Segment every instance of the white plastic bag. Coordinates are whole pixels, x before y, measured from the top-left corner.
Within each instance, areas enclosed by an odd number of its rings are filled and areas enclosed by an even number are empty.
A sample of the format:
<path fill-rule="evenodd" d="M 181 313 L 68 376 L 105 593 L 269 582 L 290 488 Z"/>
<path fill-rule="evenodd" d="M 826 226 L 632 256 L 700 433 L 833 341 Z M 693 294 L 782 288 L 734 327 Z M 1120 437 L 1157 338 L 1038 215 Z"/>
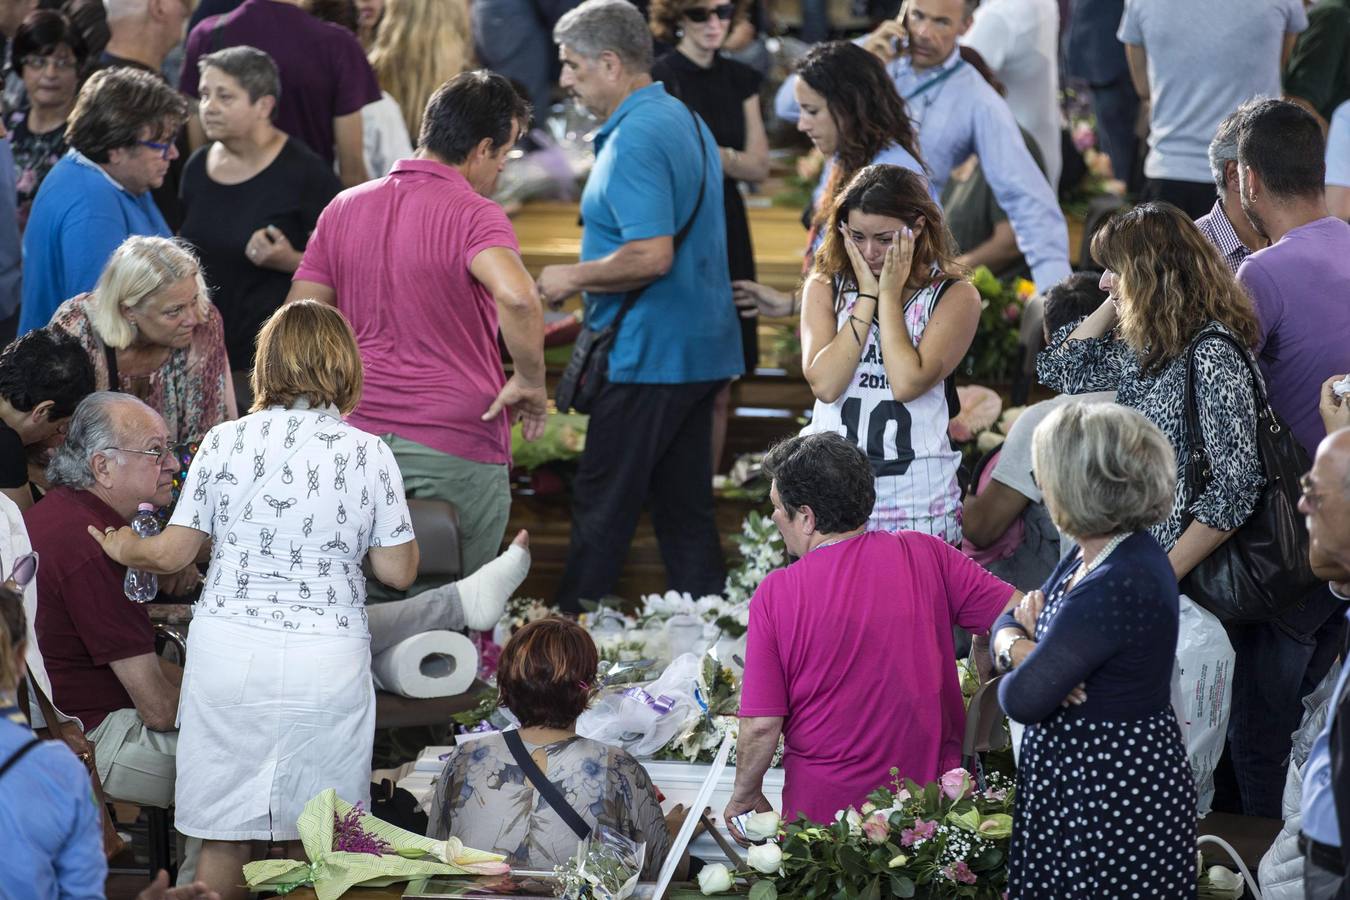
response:
<path fill-rule="evenodd" d="M 1203 816 L 1209 812 L 1214 796 L 1214 772 L 1224 748 L 1230 712 L 1235 653 L 1223 627 L 1217 618 L 1183 594 L 1180 598 L 1179 632 L 1172 686 L 1172 702 L 1180 724 L 1196 786 L 1198 815 Z"/>
<path fill-rule="evenodd" d="M 645 686 L 635 686 L 606 693 L 581 715 L 576 724 L 577 733 L 582 737 L 621 747 L 634 756 L 643 757 L 654 753 L 683 731 L 689 721 L 702 714 L 702 709 L 694 696 L 701 663 L 700 655 L 685 653 L 674 659 L 657 680 Z"/>

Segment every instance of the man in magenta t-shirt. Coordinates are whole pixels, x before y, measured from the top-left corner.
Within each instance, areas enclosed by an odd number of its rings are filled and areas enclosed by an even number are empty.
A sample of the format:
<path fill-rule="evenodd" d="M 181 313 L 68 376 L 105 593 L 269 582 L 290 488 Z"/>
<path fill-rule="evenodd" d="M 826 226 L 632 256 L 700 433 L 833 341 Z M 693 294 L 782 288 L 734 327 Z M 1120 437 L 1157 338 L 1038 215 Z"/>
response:
<path fill-rule="evenodd" d="M 794 436 L 773 449 L 763 463 L 772 478 L 773 518 L 797 562 L 768 576 L 752 598 L 741 703 L 735 787 L 724 817 L 771 808 L 762 792 L 762 780 L 782 735 L 784 742 L 783 818 L 804 814 L 817 822 L 832 822 L 838 810 L 861 805 L 869 792 L 890 782 L 890 769 L 923 784 L 960 765 L 966 713 L 956 671 L 952 629 L 955 624 L 977 634 L 985 634 L 1000 614 L 1020 601 L 1021 594 L 939 539 L 915 532 L 864 532 L 875 497 L 872 469 L 862 452 L 835 433 Z"/>
<path fill-rule="evenodd" d="M 532 440 L 543 432 L 548 401 L 544 384 L 542 306 L 506 214 L 489 197 L 530 109 L 502 76 L 482 71 L 459 74 L 434 93 L 425 112 L 416 158 L 398 162 L 387 177 L 341 192 L 321 214 L 287 299 L 312 298 L 337 306 L 353 326 L 365 369 L 361 402 L 348 420 L 357 427 L 382 436 L 395 452 L 408 496 L 449 500 L 458 508 L 465 574 L 472 573 L 500 550 L 510 507 L 511 415 L 524 419 L 524 437 Z M 515 372 L 506 379 L 497 337 L 499 328 Z"/>

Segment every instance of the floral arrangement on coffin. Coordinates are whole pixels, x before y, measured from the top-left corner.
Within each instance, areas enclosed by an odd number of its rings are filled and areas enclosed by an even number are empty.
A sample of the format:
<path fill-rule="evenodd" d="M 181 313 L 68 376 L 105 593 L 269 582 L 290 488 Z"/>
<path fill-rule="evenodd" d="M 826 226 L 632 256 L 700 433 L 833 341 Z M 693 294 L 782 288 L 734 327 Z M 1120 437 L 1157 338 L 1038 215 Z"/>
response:
<path fill-rule="evenodd" d="M 724 665 L 712 654 L 704 654 L 697 683 L 698 696 L 706 706 L 704 714 L 691 719 L 676 737 L 652 756 L 657 759 L 696 763 L 711 763 L 726 734 L 737 734 L 740 699 L 740 682 L 731 669 Z"/>
<path fill-rule="evenodd" d="M 1203 854 L 1197 850 L 1197 869 L 1198 873 L 1197 900 L 1237 900 L 1245 895 L 1245 885 L 1242 877 L 1228 868 L 1220 866 L 1205 867 Z"/>
<path fill-rule="evenodd" d="M 307 802 L 296 824 L 309 862 L 271 859 L 245 864 L 243 872 L 249 890 L 287 894 L 301 887 L 312 885 L 319 900 L 335 900 L 354 886 L 380 887 L 424 876 L 455 875 L 500 875 L 510 871 L 501 855 L 466 848 L 456 837 L 441 842 L 409 832 L 383 821 L 338 798 L 331 788 Z"/>
<path fill-rule="evenodd" d="M 1001 282 L 986 266 L 978 266 L 969 278 L 979 292 L 981 300 L 981 316 L 975 337 L 959 370 L 965 378 L 985 382 L 1002 383 L 1011 381 L 1019 360 L 1019 337 L 1022 313 L 1026 304 L 1036 293 L 1036 285 L 1025 279 L 1016 279 L 1010 283 Z"/>
<path fill-rule="evenodd" d="M 748 887 L 751 900 L 772 900 L 779 896 L 797 898 L 858 898 L 864 900 L 907 898 L 999 900 L 1006 889 L 1006 864 L 1012 829 L 1013 788 L 1010 781 L 994 775 L 987 790 L 976 791 L 970 774 L 959 767 L 944 774 L 939 781 L 923 786 L 896 778 L 891 787 L 875 790 L 860 809 L 842 810 L 831 824 L 819 824 L 802 817 L 791 823 L 781 823 L 775 813 L 756 814 L 747 824 L 747 837 L 769 841 L 750 849 L 747 872 L 732 872 L 724 865 L 709 865 L 698 874 L 701 892 L 708 895 L 731 890 L 737 879 L 755 879 Z"/>
<path fill-rule="evenodd" d="M 734 539 L 741 561 L 739 565 L 729 573 L 724 591 L 724 599 L 732 605 L 746 604 L 746 620 L 748 624 L 748 602 L 764 579 L 773 571 L 787 564 L 786 548 L 781 535 L 771 517 L 757 511 L 751 511 L 743 522 L 741 532 Z"/>

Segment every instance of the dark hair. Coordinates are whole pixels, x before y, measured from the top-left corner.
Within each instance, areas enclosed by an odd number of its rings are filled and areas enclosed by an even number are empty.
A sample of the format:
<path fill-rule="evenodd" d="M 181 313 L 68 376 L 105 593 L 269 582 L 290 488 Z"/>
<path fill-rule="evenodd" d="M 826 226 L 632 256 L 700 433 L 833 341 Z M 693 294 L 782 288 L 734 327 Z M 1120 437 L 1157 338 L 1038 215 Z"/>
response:
<path fill-rule="evenodd" d="M 1099 287 L 1100 275 L 1092 272 L 1075 272 L 1049 289 L 1044 296 L 1044 330 L 1047 335 L 1052 335 L 1065 325 L 1091 314 L 1105 301 L 1108 295 Z"/>
<path fill-rule="evenodd" d="M 813 274 L 830 279 L 841 277 L 847 285 L 856 285 L 856 279 L 839 227 L 846 226 L 851 210 L 898 219 L 912 226 L 923 216 L 926 224 L 916 239 L 907 287 L 917 288 L 937 277 L 961 277 L 964 270 L 955 262 L 956 250 L 955 243 L 945 223 L 941 207 L 932 199 L 926 178 L 912 171 L 896 165 L 878 164 L 862 168 L 828 206 L 828 226 L 823 229 L 823 239 L 813 258 Z M 843 298 L 841 293 L 836 296 L 837 308 L 842 309 Z"/>
<path fill-rule="evenodd" d="M 530 120 L 531 106 L 515 90 L 508 79 L 499 74 L 480 69 L 456 75 L 435 91 L 426 106 L 419 138 L 419 148 L 430 152 L 450 164 L 461 164 L 484 138 L 490 138 L 493 148 L 499 148 L 511 139 L 513 124 L 523 125 Z"/>
<path fill-rule="evenodd" d="M 77 73 L 81 71 L 88 56 L 87 46 L 83 36 L 65 15 L 51 10 L 38 10 L 28 15 L 15 33 L 11 49 L 12 67 L 21 73 L 25 62 L 31 56 L 42 56 L 50 54 L 61 44 L 67 45 L 75 56 Z"/>
<path fill-rule="evenodd" d="M 1256 172 L 1267 189 L 1278 197 L 1320 196 L 1325 188 L 1325 143 L 1320 126 L 1311 114 L 1296 104 L 1280 100 L 1265 100 L 1254 103 L 1241 119 L 1238 135 L 1238 163 Z"/>
<path fill-rule="evenodd" d="M 106 9 L 102 0 L 66 0 L 61 6 L 61 11 L 81 35 L 85 45 L 87 54 L 86 68 L 90 62 L 98 59 L 110 40 L 110 31 L 107 21 Z"/>
<path fill-rule="evenodd" d="M 189 109 L 186 99 L 155 73 L 128 67 L 115 67 L 96 72 L 84 83 L 68 121 L 66 132 L 67 143 L 95 163 L 107 163 L 111 149 L 135 147 L 148 129 L 151 139 L 175 133 L 187 121 Z"/>
<path fill-rule="evenodd" d="M 959 44 L 959 52 L 962 60 L 972 66 L 1000 96 L 1006 97 L 1007 93 L 1006 85 L 1001 81 L 978 51 L 971 47 L 964 44 Z"/>
<path fill-rule="evenodd" d="M 7 400 L 13 408 L 21 412 L 31 412 L 40 402 L 53 401 L 49 419 L 70 417 L 82 399 L 95 390 L 95 375 L 87 354 L 78 340 L 68 334 L 47 327 L 34 330 L 19 338 L 0 351 L 0 396 Z"/>
<path fill-rule="evenodd" d="M 830 202 L 841 186 L 848 184 L 856 172 L 868 164 L 890 144 L 898 144 L 922 164 L 919 142 L 905 104 L 881 62 L 871 53 L 848 41 L 832 41 L 816 45 L 800 61 L 796 74 L 825 100 L 838 131 L 837 160 L 815 215 L 815 224 L 823 224 L 830 211 Z"/>
<path fill-rule="evenodd" d="M 825 534 L 846 532 L 861 527 L 867 522 L 875 503 L 875 480 L 871 465 L 861 449 L 833 431 L 790 437 L 775 445 L 763 459 L 763 470 L 776 484 L 780 500 L 789 518 L 794 518 L 800 507 L 809 506 L 815 514 L 817 531 Z"/>
<path fill-rule="evenodd" d="M 359 17 L 354 0 L 305 0 L 304 5 L 305 10 L 318 19 L 332 23 L 354 33 L 359 29 Z"/>
<path fill-rule="evenodd" d="M 687 11 L 698 5 L 699 0 L 651 0 L 648 11 L 649 27 L 656 40 L 672 45 L 677 44 L 681 36 L 677 33 Z M 731 28 L 747 19 L 751 5 L 749 0 L 731 0 L 733 7 L 733 18 L 728 24 L 728 35 Z"/>
<path fill-rule="evenodd" d="M 590 634 L 574 621 L 560 617 L 550 617 L 527 623 L 508 640 L 499 657 L 497 675 L 500 703 L 512 711 L 522 727 L 541 726 L 569 729 L 588 705 L 598 667 L 598 653 Z"/>
<path fill-rule="evenodd" d="M 235 79 L 248 94 L 251 103 L 255 103 L 264 96 L 271 96 L 280 104 L 281 86 L 278 68 L 272 57 L 265 52 L 250 46 L 241 45 L 231 47 L 205 55 L 198 60 L 199 71 L 204 72 L 209 66 Z M 277 110 L 274 104 L 271 116 L 275 120 Z"/>

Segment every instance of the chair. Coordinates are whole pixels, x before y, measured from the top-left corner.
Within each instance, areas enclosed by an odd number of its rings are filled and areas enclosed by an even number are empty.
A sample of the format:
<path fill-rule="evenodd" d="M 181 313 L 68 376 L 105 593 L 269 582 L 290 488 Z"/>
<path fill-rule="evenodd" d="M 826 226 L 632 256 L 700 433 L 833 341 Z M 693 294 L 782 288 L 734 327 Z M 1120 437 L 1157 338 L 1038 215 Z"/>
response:
<path fill-rule="evenodd" d="M 460 578 L 463 574 L 463 566 L 460 529 L 457 510 L 453 504 L 445 500 L 408 498 L 407 502 L 420 552 L 418 577 L 438 577 L 448 581 Z"/>

